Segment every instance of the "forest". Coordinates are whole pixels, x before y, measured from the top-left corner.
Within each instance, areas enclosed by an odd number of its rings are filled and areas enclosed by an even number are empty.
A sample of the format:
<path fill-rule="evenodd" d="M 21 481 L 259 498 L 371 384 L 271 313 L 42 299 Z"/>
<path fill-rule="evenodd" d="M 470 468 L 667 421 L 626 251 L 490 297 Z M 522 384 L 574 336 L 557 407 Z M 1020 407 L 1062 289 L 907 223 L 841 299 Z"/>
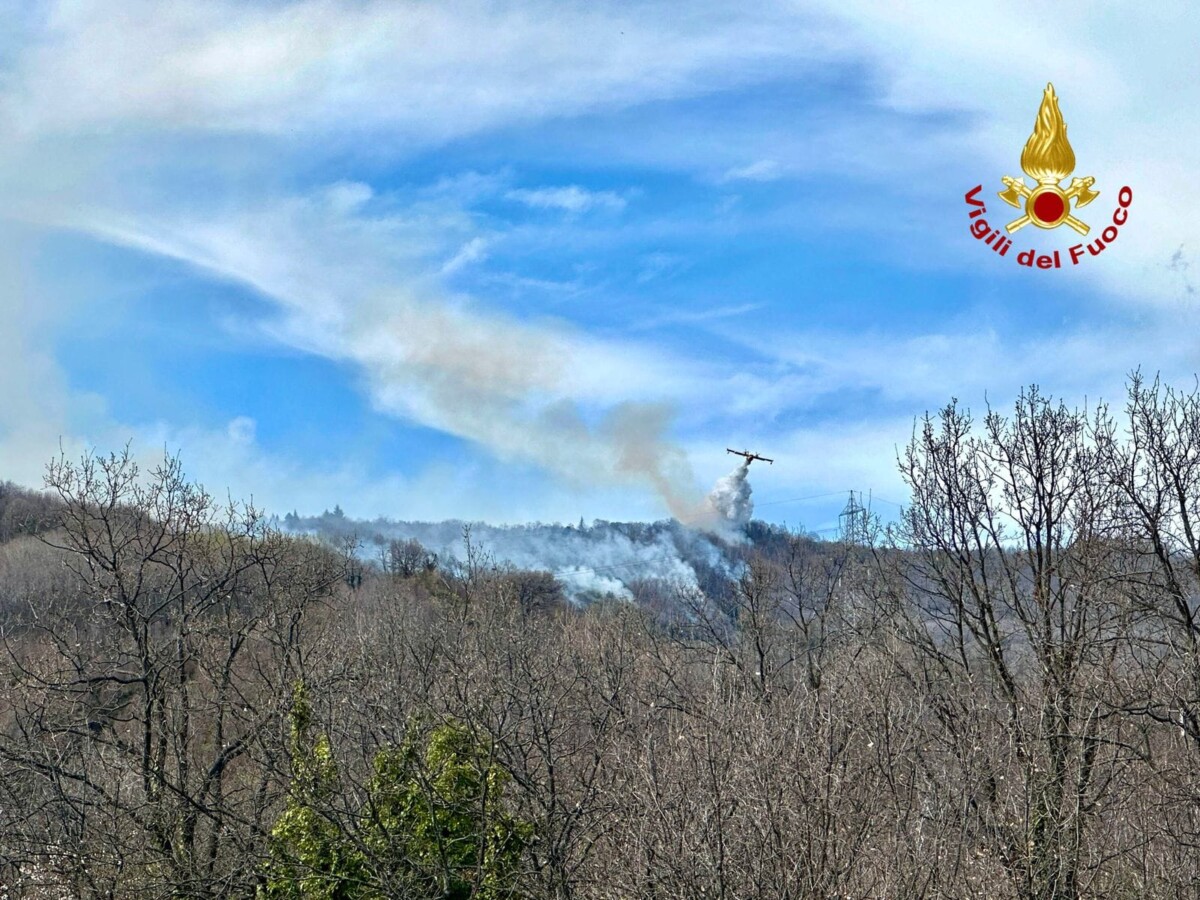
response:
<path fill-rule="evenodd" d="M 279 900 L 727 898 L 1172 898 L 1191 895 L 1200 864 L 1200 389 L 1182 390 L 1132 374 L 1119 407 L 1073 408 L 1029 386 L 1011 406 L 974 416 L 954 401 L 918 420 L 897 461 L 911 496 L 894 522 L 873 522 L 866 542 L 832 542 L 758 522 L 722 550 L 734 562 L 695 583 L 646 578 L 626 597 L 571 598 L 552 574 L 500 565 L 468 533 L 462 558 L 442 559 L 410 539 L 370 548 L 288 532 L 250 505 L 221 501 L 189 480 L 178 457 L 144 471 L 127 451 L 50 460 L 42 490 L 0 485 L 0 890 L 7 898 L 275 898 Z"/>

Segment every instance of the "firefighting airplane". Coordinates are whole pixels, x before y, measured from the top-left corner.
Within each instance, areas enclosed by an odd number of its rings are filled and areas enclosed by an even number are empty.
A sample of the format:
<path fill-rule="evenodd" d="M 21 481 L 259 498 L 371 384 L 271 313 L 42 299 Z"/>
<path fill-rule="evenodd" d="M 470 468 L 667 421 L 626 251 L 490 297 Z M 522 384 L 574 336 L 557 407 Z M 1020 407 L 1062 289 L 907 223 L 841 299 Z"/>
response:
<path fill-rule="evenodd" d="M 747 461 L 746 465 L 749 466 L 753 461 L 758 460 L 773 464 L 773 460 L 751 452 L 746 450 L 742 451 L 736 451 L 727 447 L 727 453 L 744 457 Z"/>

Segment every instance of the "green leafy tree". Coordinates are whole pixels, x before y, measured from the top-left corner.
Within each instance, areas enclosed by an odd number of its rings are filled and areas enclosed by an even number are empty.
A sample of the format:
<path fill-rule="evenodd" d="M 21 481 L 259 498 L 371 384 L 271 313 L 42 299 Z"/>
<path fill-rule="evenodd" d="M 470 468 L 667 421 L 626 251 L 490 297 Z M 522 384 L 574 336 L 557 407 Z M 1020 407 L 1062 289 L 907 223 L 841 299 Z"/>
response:
<path fill-rule="evenodd" d="M 286 806 L 272 830 L 271 854 L 258 900 L 379 900 L 390 895 L 426 900 L 497 900 L 519 896 L 515 884 L 521 857 L 532 836 L 532 826 L 508 814 L 501 804 L 510 776 L 461 724 L 448 724 L 432 729 L 423 752 L 412 738 L 401 747 L 382 750 L 374 758 L 367 800 L 360 812 L 358 834 L 350 836 L 328 815 L 342 787 L 327 736 L 312 736 L 312 712 L 303 683 L 296 683 L 291 714 L 292 781 Z"/>
<path fill-rule="evenodd" d="M 339 788 L 339 776 L 327 735 L 311 738 L 312 712 L 304 683 L 296 682 L 291 713 L 291 750 L 292 780 L 286 807 L 272 830 L 271 858 L 266 868 L 266 885 L 259 890 L 259 900 L 371 900 L 378 895 L 368 889 L 366 860 L 325 812 Z"/>
<path fill-rule="evenodd" d="M 381 751 L 374 760 L 365 842 L 390 876 L 394 887 L 403 889 L 408 896 L 451 900 L 508 898 L 518 896 L 515 883 L 522 854 L 532 836 L 532 825 L 517 819 L 502 809 L 503 794 L 510 776 L 461 724 L 446 724 L 432 730 L 423 755 L 411 740 L 399 749 Z"/>

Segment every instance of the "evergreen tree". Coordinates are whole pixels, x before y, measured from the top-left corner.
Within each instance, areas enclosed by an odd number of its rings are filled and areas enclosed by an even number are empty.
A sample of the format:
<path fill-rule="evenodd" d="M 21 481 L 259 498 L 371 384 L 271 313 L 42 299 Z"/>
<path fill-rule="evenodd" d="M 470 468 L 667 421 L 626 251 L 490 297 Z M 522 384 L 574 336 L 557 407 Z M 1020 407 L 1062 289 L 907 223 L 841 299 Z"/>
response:
<path fill-rule="evenodd" d="M 291 713 L 291 750 L 292 780 L 286 807 L 272 830 L 271 858 L 266 868 L 266 885 L 258 891 L 260 900 L 372 900 L 379 895 L 366 889 L 366 858 L 348 842 L 337 825 L 323 812 L 339 790 L 339 778 L 328 736 L 310 737 L 312 713 L 304 683 L 296 682 Z"/>
<path fill-rule="evenodd" d="M 381 751 L 375 758 L 375 775 L 371 785 L 369 818 L 365 841 L 399 885 L 412 897 L 454 899 L 515 897 L 514 882 L 522 854 L 532 835 L 532 825 L 516 819 L 501 808 L 504 791 L 510 777 L 461 724 L 446 724 L 432 730 L 423 755 L 411 740 L 403 748 Z"/>
<path fill-rule="evenodd" d="M 441 725 L 430 733 L 423 752 L 411 737 L 402 747 L 382 750 L 375 755 L 367 799 L 358 817 L 359 831 L 352 840 L 327 813 L 342 787 L 327 736 L 312 737 L 312 712 L 303 683 L 296 683 L 291 714 L 292 780 L 286 807 L 272 830 L 271 857 L 265 868 L 258 900 L 379 900 L 390 895 L 423 900 L 496 900 L 520 896 L 514 888 L 520 859 L 532 835 L 532 825 L 518 820 L 503 809 L 502 800 L 510 776 L 461 724 Z"/>

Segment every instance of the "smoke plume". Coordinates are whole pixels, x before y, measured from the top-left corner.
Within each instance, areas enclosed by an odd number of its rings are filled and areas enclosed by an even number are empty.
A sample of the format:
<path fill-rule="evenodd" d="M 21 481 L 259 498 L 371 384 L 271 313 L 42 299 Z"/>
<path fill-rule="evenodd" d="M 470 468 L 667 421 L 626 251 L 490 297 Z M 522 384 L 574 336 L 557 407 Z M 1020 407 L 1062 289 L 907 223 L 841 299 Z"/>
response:
<path fill-rule="evenodd" d="M 706 527 L 708 508 L 685 451 L 671 438 L 676 406 L 696 377 L 684 364 L 622 344 L 592 338 L 560 323 L 522 320 L 440 289 L 408 272 L 419 264 L 403 258 L 403 246 L 420 244 L 419 229 L 404 215 L 369 215 L 371 191 L 364 185 L 340 185 L 322 195 L 279 201 L 219 222 L 164 213 L 161 220 L 97 212 L 77 213 L 66 223 L 115 242 L 175 258 L 247 285 L 276 302 L 279 315 L 254 326 L 280 342 L 356 367 L 376 409 L 473 442 L 504 462 L 533 463 L 571 486 L 632 486 L 653 492 L 672 517 L 683 523 Z"/>
<path fill-rule="evenodd" d="M 731 473 L 719 479 L 708 496 L 708 504 L 715 517 L 717 527 L 726 532 L 739 530 L 750 522 L 753 512 L 752 490 L 748 480 L 750 461 L 747 459 Z"/>
<path fill-rule="evenodd" d="M 686 592 L 701 589 L 713 593 L 720 581 L 734 576 L 740 563 L 736 542 L 726 541 L 717 529 L 702 531 L 684 526 L 673 519 L 652 523 L 619 523 L 596 521 L 589 525 L 569 526 L 537 523 L 517 526 L 494 526 L 482 523 L 469 524 L 470 541 L 476 552 L 492 563 L 552 572 L 569 598 L 580 604 L 605 596 L 634 600 L 637 584 L 649 581 Z M 420 522 L 385 520 L 361 521 L 330 513 L 313 517 L 289 517 L 284 523 L 289 529 L 335 539 L 357 538 L 365 556 L 374 556 L 387 541 L 413 539 L 445 561 L 466 559 L 465 527 L 462 521 Z"/>

